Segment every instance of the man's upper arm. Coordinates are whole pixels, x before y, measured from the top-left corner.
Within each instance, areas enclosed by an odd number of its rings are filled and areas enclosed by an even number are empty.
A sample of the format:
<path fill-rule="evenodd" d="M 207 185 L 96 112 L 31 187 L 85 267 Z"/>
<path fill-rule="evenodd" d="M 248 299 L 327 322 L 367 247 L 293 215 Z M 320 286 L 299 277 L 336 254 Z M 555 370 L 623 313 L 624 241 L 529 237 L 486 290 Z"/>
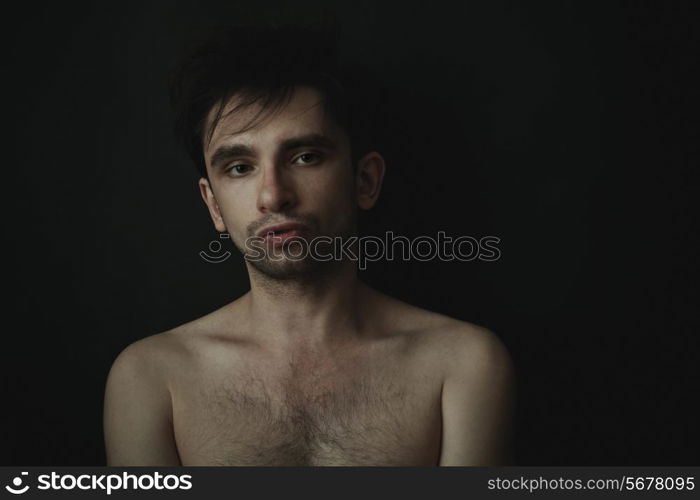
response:
<path fill-rule="evenodd" d="M 146 343 L 139 341 L 130 345 L 120 353 L 113 363 L 107 379 L 105 390 L 103 424 L 108 466 L 133 466 L 180 465 L 172 428 L 172 408 L 169 390 L 153 361 Z"/>
<path fill-rule="evenodd" d="M 448 373 L 444 381 L 442 398 L 443 424 L 442 450 L 439 465 L 503 465 L 510 462 L 514 387 L 514 372 L 510 355 L 495 334 L 482 327 L 466 333 L 455 348 L 448 364 Z"/>

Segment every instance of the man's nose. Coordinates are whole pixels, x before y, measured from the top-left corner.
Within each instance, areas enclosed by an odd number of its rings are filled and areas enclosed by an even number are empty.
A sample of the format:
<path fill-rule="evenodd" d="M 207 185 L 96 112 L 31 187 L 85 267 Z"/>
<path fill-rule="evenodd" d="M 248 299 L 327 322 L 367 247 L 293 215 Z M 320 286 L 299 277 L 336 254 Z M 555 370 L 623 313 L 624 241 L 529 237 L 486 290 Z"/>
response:
<path fill-rule="evenodd" d="M 294 206 L 297 202 L 295 190 L 294 191 L 292 180 L 288 178 L 287 173 L 283 171 L 283 167 L 276 165 L 266 165 L 263 169 L 260 184 L 257 203 L 259 212 L 282 212 L 288 210 Z"/>

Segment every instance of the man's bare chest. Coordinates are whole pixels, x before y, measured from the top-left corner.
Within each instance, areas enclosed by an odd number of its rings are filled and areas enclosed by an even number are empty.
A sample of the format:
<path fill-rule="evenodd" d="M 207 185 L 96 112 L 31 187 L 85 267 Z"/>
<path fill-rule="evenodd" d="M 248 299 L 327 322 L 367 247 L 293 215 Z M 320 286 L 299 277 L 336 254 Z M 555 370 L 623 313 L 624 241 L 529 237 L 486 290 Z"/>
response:
<path fill-rule="evenodd" d="M 273 378 L 251 373 L 238 373 L 224 377 L 220 375 L 200 378 L 175 395 L 173 413 L 176 440 L 183 465 L 434 465 L 438 460 L 441 431 L 440 381 L 423 374 L 404 373 L 394 369 L 377 369 L 342 377 L 320 371 L 304 377 Z"/>

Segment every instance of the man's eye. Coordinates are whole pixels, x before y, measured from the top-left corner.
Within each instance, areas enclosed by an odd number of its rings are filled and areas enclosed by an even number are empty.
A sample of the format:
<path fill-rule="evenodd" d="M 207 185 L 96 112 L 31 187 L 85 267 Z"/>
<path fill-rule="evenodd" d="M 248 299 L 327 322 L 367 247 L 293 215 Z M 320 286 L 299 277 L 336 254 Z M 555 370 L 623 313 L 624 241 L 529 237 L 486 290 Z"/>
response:
<path fill-rule="evenodd" d="M 231 175 L 234 176 L 240 176 L 245 174 L 251 168 L 249 165 L 245 164 L 235 164 L 227 169 L 226 172 Z"/>
<path fill-rule="evenodd" d="M 294 161 L 294 163 L 301 164 L 311 164 L 317 162 L 320 158 L 320 154 L 312 153 L 304 153 L 298 156 Z"/>

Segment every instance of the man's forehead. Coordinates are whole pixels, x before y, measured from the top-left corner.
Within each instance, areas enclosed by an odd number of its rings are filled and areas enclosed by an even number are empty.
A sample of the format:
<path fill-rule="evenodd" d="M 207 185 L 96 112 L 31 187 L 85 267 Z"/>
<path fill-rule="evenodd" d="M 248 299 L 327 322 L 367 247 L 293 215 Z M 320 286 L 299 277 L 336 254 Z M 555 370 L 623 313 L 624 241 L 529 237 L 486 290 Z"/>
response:
<path fill-rule="evenodd" d="M 294 90 L 288 102 L 283 102 L 279 109 L 261 110 L 262 104 L 258 102 L 235 109 L 245 98 L 240 95 L 234 95 L 225 105 L 207 148 L 206 142 L 204 150 L 216 147 L 218 143 L 227 142 L 232 138 L 238 136 L 242 137 L 259 132 L 262 127 L 273 126 L 277 128 L 287 128 L 292 133 L 299 132 L 332 135 L 334 127 L 331 121 L 325 113 L 323 98 L 320 92 L 310 87 L 301 87 Z M 210 128 L 217 110 L 217 105 L 208 112 L 206 131 Z M 254 127 L 248 127 L 255 120 Z"/>

